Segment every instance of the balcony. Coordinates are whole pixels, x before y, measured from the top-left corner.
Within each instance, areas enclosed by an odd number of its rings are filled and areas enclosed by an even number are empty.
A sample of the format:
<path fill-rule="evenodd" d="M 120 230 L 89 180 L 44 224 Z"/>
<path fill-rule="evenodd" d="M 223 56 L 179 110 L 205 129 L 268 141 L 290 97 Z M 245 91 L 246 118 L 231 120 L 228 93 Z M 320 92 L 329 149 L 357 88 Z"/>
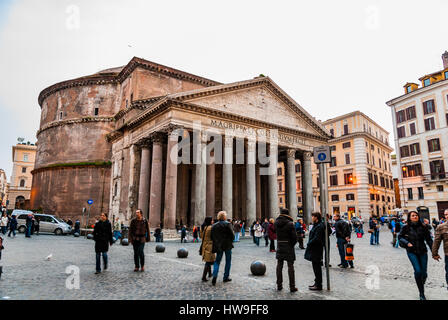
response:
<path fill-rule="evenodd" d="M 443 172 L 445 173 L 435 173 L 423 175 L 423 179 L 422 179 L 424 183 L 428 184 L 432 182 L 440 182 L 447 181 L 448 179 L 448 172 Z"/>

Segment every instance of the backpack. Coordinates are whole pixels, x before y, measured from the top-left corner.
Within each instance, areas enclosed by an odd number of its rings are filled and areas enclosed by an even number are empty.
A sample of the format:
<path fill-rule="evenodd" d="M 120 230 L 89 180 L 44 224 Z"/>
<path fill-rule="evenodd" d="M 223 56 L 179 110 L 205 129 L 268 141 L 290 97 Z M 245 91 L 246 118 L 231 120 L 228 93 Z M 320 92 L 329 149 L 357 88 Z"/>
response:
<path fill-rule="evenodd" d="M 400 222 L 396 222 L 395 227 L 395 232 L 398 233 L 401 231 L 401 224 Z"/>
<path fill-rule="evenodd" d="M 388 227 L 391 231 L 392 229 L 392 224 L 390 221 L 388 224 Z"/>

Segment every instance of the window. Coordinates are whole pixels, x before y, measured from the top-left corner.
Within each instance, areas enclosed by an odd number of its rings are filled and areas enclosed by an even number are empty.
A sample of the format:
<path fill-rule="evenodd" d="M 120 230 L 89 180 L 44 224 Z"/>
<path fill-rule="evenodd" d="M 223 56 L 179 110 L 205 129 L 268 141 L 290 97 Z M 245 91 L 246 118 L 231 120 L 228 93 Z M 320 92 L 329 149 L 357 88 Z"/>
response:
<path fill-rule="evenodd" d="M 425 87 L 430 85 L 430 79 L 429 78 L 424 80 L 424 85 Z"/>
<path fill-rule="evenodd" d="M 26 169 L 28 169 L 26 167 L 22 167 L 22 173 L 26 173 Z"/>
<path fill-rule="evenodd" d="M 296 190 L 300 190 L 301 188 L 301 183 L 299 179 L 296 179 Z"/>
<path fill-rule="evenodd" d="M 349 184 L 353 184 L 353 174 L 351 173 L 346 173 L 348 174 L 344 174 L 344 184 L 348 185 Z"/>
<path fill-rule="evenodd" d="M 416 128 L 415 123 L 411 123 L 409 126 L 410 135 L 415 135 L 416 133 Z"/>
<path fill-rule="evenodd" d="M 387 200 L 387 202 L 390 202 L 390 197 L 388 195 Z"/>
<path fill-rule="evenodd" d="M 26 180 L 22 179 L 20 181 L 20 187 L 25 187 L 25 181 Z"/>
<path fill-rule="evenodd" d="M 63 112 L 60 112 L 59 115 L 59 120 L 62 120 L 63 116 Z"/>
<path fill-rule="evenodd" d="M 23 160 L 24 162 L 28 162 L 28 154 L 24 154 L 23 156 Z"/>
<path fill-rule="evenodd" d="M 386 178 L 385 180 L 386 188 L 389 189 L 389 179 Z"/>
<path fill-rule="evenodd" d="M 331 160 L 330 167 L 334 167 L 338 165 L 337 164 L 336 157 L 331 157 Z"/>
<path fill-rule="evenodd" d="M 348 130 L 348 125 L 346 124 L 344 124 L 344 135 L 347 135 L 349 133 Z"/>
<path fill-rule="evenodd" d="M 383 203 L 384 201 L 385 203 L 385 196 L 383 194 L 381 198 Z"/>
<path fill-rule="evenodd" d="M 434 139 L 428 140 L 428 151 L 431 152 L 440 151 L 440 142 L 438 138 Z"/>
<path fill-rule="evenodd" d="M 409 152 L 409 146 L 405 145 L 407 146 L 404 146 L 400 147 L 400 155 L 402 158 L 407 157 L 409 157 L 410 153 Z"/>
<path fill-rule="evenodd" d="M 375 165 L 375 158 L 376 157 L 372 156 L 372 164 Z"/>
<path fill-rule="evenodd" d="M 301 203 L 302 202 L 302 198 L 299 196 L 297 199 L 298 203 Z"/>
<path fill-rule="evenodd" d="M 350 148 L 351 147 L 351 143 L 349 142 L 345 142 L 347 143 L 343 143 L 343 148 L 345 149 L 346 148 Z"/>
<path fill-rule="evenodd" d="M 350 154 L 345 154 L 345 160 L 346 164 L 350 164 Z"/>
<path fill-rule="evenodd" d="M 444 190 L 444 189 L 443 185 L 438 185 L 437 188 L 438 193 L 439 192 L 443 192 Z"/>
<path fill-rule="evenodd" d="M 333 138 L 334 136 L 334 129 L 330 129 L 330 133 Z"/>
<path fill-rule="evenodd" d="M 128 108 L 128 100 L 126 98 L 126 108 Z"/>
<path fill-rule="evenodd" d="M 331 198 L 332 201 L 339 201 L 339 195 L 335 194 L 337 195 L 332 195 Z"/>
<path fill-rule="evenodd" d="M 281 196 L 279 199 L 279 203 L 282 204 L 283 203 L 283 199 Z"/>
<path fill-rule="evenodd" d="M 296 163 L 295 168 L 296 173 L 300 173 L 301 172 L 300 165 L 301 164 L 297 164 Z"/>
<path fill-rule="evenodd" d="M 373 175 L 370 171 L 368 174 L 369 184 L 373 184 Z"/>
<path fill-rule="evenodd" d="M 402 138 L 406 136 L 405 130 L 405 126 L 402 126 L 397 128 L 397 132 L 398 138 Z"/>
<path fill-rule="evenodd" d="M 375 200 L 375 195 L 374 194 L 370 194 L 370 200 L 373 201 Z"/>
<path fill-rule="evenodd" d="M 373 175 L 374 179 L 374 185 L 378 186 L 378 176 L 375 174 Z"/>
<path fill-rule="evenodd" d="M 424 199 L 423 187 L 418 187 L 418 199 L 420 200 Z"/>
<path fill-rule="evenodd" d="M 448 71 L 445 71 L 444 75 L 446 80 L 447 78 L 448 80 Z"/>
<path fill-rule="evenodd" d="M 434 100 L 429 100 L 424 102 L 423 103 L 423 110 L 425 115 L 428 114 L 434 113 L 435 111 L 435 107 Z"/>
<path fill-rule="evenodd" d="M 434 130 L 435 128 L 435 126 L 434 117 L 429 118 L 424 120 L 425 126 L 425 130 L 427 131 Z"/>
<path fill-rule="evenodd" d="M 346 197 L 347 201 L 354 201 L 355 199 L 355 195 L 351 193 L 349 194 L 347 194 Z"/>
<path fill-rule="evenodd" d="M 132 104 L 133 101 L 133 93 L 131 93 L 130 98 Z"/>
<path fill-rule="evenodd" d="M 94 115 L 97 116 L 99 115 L 99 108 L 95 108 L 94 111 Z"/>
<path fill-rule="evenodd" d="M 330 186 L 337 186 L 338 184 L 338 177 L 335 173 L 335 175 L 330 175 Z"/>
<path fill-rule="evenodd" d="M 406 88 L 406 92 L 409 93 L 412 91 L 412 86 L 407 86 Z"/>
<path fill-rule="evenodd" d="M 382 176 L 380 176 L 380 185 L 381 187 L 385 187 L 385 178 Z"/>
<path fill-rule="evenodd" d="M 416 118 L 416 111 L 415 106 L 413 106 L 406 109 L 406 120 L 411 120 L 415 118 Z"/>
<path fill-rule="evenodd" d="M 411 156 L 417 155 L 420 154 L 420 150 L 419 143 L 415 143 L 410 145 L 410 152 Z"/>
<path fill-rule="evenodd" d="M 278 168 L 277 174 L 278 176 L 282 176 L 282 168 Z"/>
<path fill-rule="evenodd" d="M 278 183 L 279 191 L 282 191 L 282 182 L 280 182 Z"/>
<path fill-rule="evenodd" d="M 336 146 L 330 146 L 330 151 L 336 151 Z"/>
<path fill-rule="evenodd" d="M 394 189 L 393 182 L 392 178 L 391 180 L 390 178 L 390 189 Z"/>
<path fill-rule="evenodd" d="M 368 165 L 370 162 L 369 158 L 370 159 L 369 153 L 366 153 L 367 163 Z"/>
<path fill-rule="evenodd" d="M 434 160 L 436 161 L 431 161 L 430 164 L 431 179 L 441 179 L 445 178 L 445 172 L 443 160 Z"/>
<path fill-rule="evenodd" d="M 401 123 L 405 121 L 406 119 L 406 117 L 405 110 L 401 110 L 401 111 L 396 112 L 397 123 Z"/>
<path fill-rule="evenodd" d="M 387 163 L 388 162 L 384 161 L 384 169 L 387 170 Z"/>
<path fill-rule="evenodd" d="M 379 146 L 377 149 L 379 155 L 380 154 L 381 154 Z"/>
<path fill-rule="evenodd" d="M 379 161 L 379 168 L 381 168 L 381 159 L 379 159 L 378 163 Z"/>
<path fill-rule="evenodd" d="M 422 174 L 422 169 L 421 164 L 413 164 L 415 165 L 411 165 L 403 166 L 402 168 L 403 176 L 404 178 L 411 177 L 421 176 Z"/>
<path fill-rule="evenodd" d="M 411 200 L 413 200 L 413 195 L 412 188 L 407 188 L 408 195 L 408 199 Z"/>
<path fill-rule="evenodd" d="M 380 201 L 378 200 L 380 199 L 378 194 L 376 194 L 376 201 Z M 378 207 L 377 206 L 377 208 L 378 208 Z"/>
<path fill-rule="evenodd" d="M 371 144 L 371 149 L 373 152 L 375 148 L 373 144 Z"/>

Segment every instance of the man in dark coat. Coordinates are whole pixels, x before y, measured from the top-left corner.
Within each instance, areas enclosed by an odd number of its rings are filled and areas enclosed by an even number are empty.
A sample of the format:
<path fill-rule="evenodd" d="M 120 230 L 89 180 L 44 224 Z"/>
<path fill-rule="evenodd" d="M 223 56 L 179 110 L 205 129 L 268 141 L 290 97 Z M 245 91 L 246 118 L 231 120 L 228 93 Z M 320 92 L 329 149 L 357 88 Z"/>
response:
<path fill-rule="evenodd" d="M 269 223 L 268 219 L 266 218 L 264 222 L 263 221 L 262 225 L 265 241 L 265 246 L 267 247 L 269 243 L 268 231 Z"/>
<path fill-rule="evenodd" d="M 101 255 L 103 256 L 104 270 L 107 270 L 108 264 L 108 258 L 107 253 L 109 248 L 109 244 L 111 245 L 113 244 L 112 233 L 112 226 L 108 219 L 106 213 L 101 213 L 100 220 L 95 224 L 93 234 L 93 238 L 95 242 L 96 262 L 96 270 L 95 274 L 101 273 Z"/>
<path fill-rule="evenodd" d="M 233 247 L 234 234 L 232 224 L 226 220 L 227 218 L 225 211 L 220 211 L 217 217 L 218 221 L 212 227 L 211 232 L 211 236 L 213 243 L 213 248 L 212 252 L 216 254 L 216 259 L 214 263 L 212 283 L 215 286 L 219 270 L 219 266 L 223 255 L 225 253 L 226 262 L 225 263 L 225 269 L 224 273 L 223 282 L 228 282 L 232 280 L 229 278 L 231 265 L 231 251 Z"/>
<path fill-rule="evenodd" d="M 33 224 L 33 216 L 32 214 L 28 214 L 26 220 L 26 230 L 25 237 L 31 237 Z"/>
<path fill-rule="evenodd" d="M 324 247 L 325 243 L 325 226 L 321 219 L 321 215 L 318 211 L 312 214 L 312 219 L 313 227 L 310 232 L 309 239 L 305 253 L 305 259 L 312 262 L 312 265 L 315 276 L 315 284 L 309 287 L 310 290 L 322 290 L 322 269 L 321 262 L 323 258 Z"/>
<path fill-rule="evenodd" d="M 348 262 L 345 258 L 345 246 L 350 240 L 351 233 L 349 227 L 348 223 L 346 221 L 342 220 L 339 213 L 334 213 L 334 220 L 336 221 L 334 225 L 336 233 L 338 251 L 340 256 L 341 262 L 338 266 L 342 268 L 347 268 L 349 264 L 351 268 L 354 268 L 353 261 L 349 260 Z"/>
<path fill-rule="evenodd" d="M 274 224 L 274 228 L 277 235 L 277 253 L 276 251 L 277 267 L 276 271 L 277 279 L 277 289 L 282 291 L 282 283 L 283 281 L 282 272 L 284 261 L 287 261 L 290 290 L 291 292 L 295 292 L 298 290 L 295 285 L 294 261 L 296 259 L 294 246 L 297 242 L 297 236 L 292 218 L 289 214 L 288 209 L 281 209 L 281 213 L 277 218 Z"/>

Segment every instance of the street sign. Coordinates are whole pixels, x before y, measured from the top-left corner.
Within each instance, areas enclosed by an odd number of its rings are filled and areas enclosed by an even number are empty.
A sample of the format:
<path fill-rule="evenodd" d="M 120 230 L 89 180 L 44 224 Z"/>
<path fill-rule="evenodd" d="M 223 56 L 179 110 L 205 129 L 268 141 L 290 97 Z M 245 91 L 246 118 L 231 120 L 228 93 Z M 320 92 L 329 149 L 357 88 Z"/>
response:
<path fill-rule="evenodd" d="M 93 203 L 93 200 L 91 199 L 90 199 L 86 202 L 90 205 L 94 204 Z"/>
<path fill-rule="evenodd" d="M 313 149 L 314 157 L 314 161 L 316 164 L 325 163 L 331 163 L 331 151 L 329 146 L 319 146 L 321 147 L 316 147 Z"/>

